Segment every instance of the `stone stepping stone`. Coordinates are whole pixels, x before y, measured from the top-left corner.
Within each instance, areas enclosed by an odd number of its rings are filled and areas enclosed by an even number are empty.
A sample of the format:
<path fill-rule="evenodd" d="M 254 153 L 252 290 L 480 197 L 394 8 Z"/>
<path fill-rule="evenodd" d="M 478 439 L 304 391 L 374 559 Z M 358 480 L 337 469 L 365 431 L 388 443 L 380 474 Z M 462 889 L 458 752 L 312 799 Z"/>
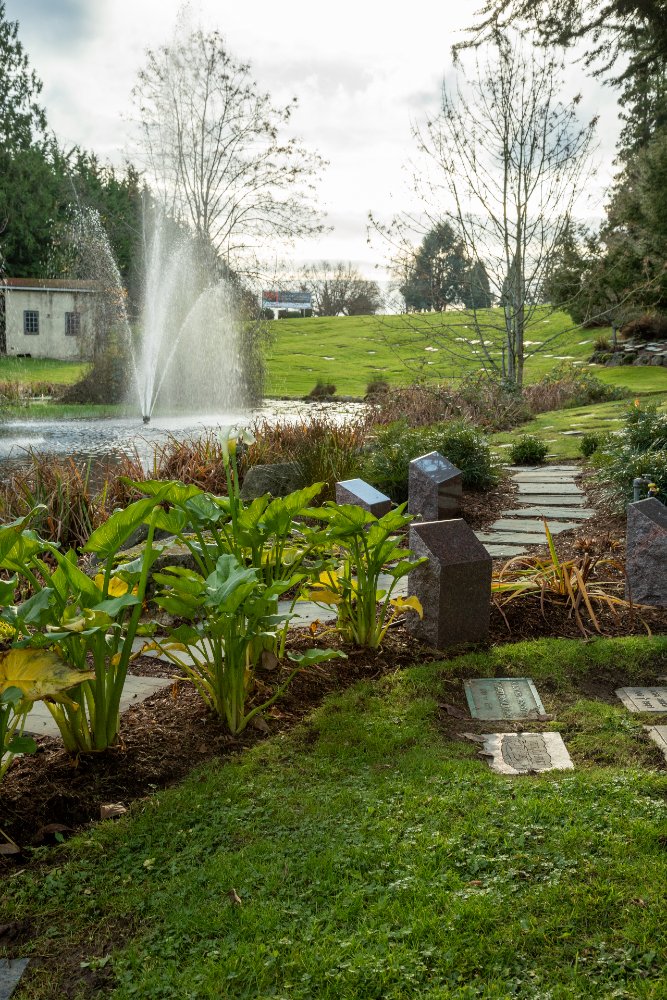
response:
<path fill-rule="evenodd" d="M 493 558 L 510 558 L 524 554 L 527 551 L 525 545 L 512 544 L 502 541 L 497 542 L 483 542 L 486 549 Z"/>
<path fill-rule="evenodd" d="M 139 704 L 158 691 L 171 685 L 173 681 L 169 678 L 152 677 L 128 675 L 125 684 L 120 704 L 120 710 L 121 714 L 133 705 Z M 31 735 L 60 737 L 60 732 L 51 714 L 43 702 L 35 702 L 26 719 L 25 732 Z"/>
<path fill-rule="evenodd" d="M 509 471 L 513 473 L 540 473 L 544 472 L 553 473 L 561 473 L 565 472 L 574 474 L 578 474 L 581 470 L 579 466 L 575 465 L 568 465 L 548 464 L 550 465 L 532 466 L 508 466 Z"/>
<path fill-rule="evenodd" d="M 660 748 L 667 762 L 667 725 L 660 725 L 658 726 L 645 726 L 643 727 L 649 736 Z"/>
<path fill-rule="evenodd" d="M 464 681 L 464 689 L 471 715 L 475 718 L 488 721 L 542 719 L 545 715 L 545 710 L 533 681 L 528 678 L 478 678 Z"/>
<path fill-rule="evenodd" d="M 13 993 L 30 961 L 30 958 L 12 959 L 1 958 L 0 961 L 0 1000 L 9 1000 Z"/>
<path fill-rule="evenodd" d="M 514 519 L 507 517 L 502 518 L 493 523 L 489 531 L 506 531 L 534 533 L 542 528 L 541 518 L 541 517 L 526 518 L 518 517 Z M 553 523 L 549 523 L 549 528 L 552 534 L 558 534 L 564 531 L 569 530 L 578 526 L 577 522 L 560 521 Z M 541 534 L 542 539 L 546 540 L 543 528 Z"/>
<path fill-rule="evenodd" d="M 573 764 L 560 734 L 556 732 L 535 733 L 523 732 L 521 733 L 500 733 L 482 734 L 481 738 L 483 742 L 480 754 L 486 758 L 492 770 L 499 774 L 514 775 L 540 773 L 553 770 L 573 770 Z"/>
<path fill-rule="evenodd" d="M 519 482 L 518 487 L 519 495 L 525 494 L 542 495 L 549 495 L 557 497 L 563 496 L 576 495 L 580 497 L 584 496 L 583 492 L 580 487 L 573 483 L 554 484 L 550 483 L 530 482 L 531 483 Z"/>
<path fill-rule="evenodd" d="M 571 506 L 567 507 L 553 507 L 542 506 L 536 507 L 517 508 L 510 510 L 504 512 L 504 517 L 539 517 L 546 516 L 549 521 L 551 529 L 551 519 L 558 520 L 564 518 L 572 520 L 582 520 L 587 519 L 593 516 L 593 511 L 587 508 Z"/>
<path fill-rule="evenodd" d="M 627 687 L 616 690 L 616 694 L 628 710 L 634 713 L 644 712 L 661 713 L 667 713 L 667 687 Z"/>
<path fill-rule="evenodd" d="M 569 484 L 574 483 L 576 477 L 574 473 L 547 473 L 527 472 L 517 474 L 512 477 L 512 481 L 519 483 L 535 482 L 544 483 Z"/>
<path fill-rule="evenodd" d="M 551 507 L 557 508 L 567 506 L 580 507 L 585 506 L 586 501 L 584 495 L 579 493 L 564 494 L 558 495 L 546 495 L 533 492 L 529 494 L 521 494 L 517 500 L 529 506 L 540 506 L 543 513 L 547 517 Z"/>
<path fill-rule="evenodd" d="M 492 529 L 488 532 L 477 533 L 478 539 L 484 544 L 491 543 L 495 545 L 499 544 L 520 545 L 546 544 L 546 536 L 544 531 L 539 532 L 535 531 L 531 532 L 523 531 L 516 532 L 511 530 L 503 531 Z"/>

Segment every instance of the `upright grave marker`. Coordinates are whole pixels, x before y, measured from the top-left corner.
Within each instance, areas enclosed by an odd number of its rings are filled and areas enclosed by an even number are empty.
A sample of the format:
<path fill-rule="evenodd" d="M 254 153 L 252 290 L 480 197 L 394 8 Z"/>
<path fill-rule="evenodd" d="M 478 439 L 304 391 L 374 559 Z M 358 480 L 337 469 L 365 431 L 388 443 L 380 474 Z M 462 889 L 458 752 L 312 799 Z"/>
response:
<path fill-rule="evenodd" d="M 464 681 L 464 689 L 472 717 L 484 720 L 521 720 L 542 718 L 546 713 L 533 681 L 527 678 L 485 678 Z"/>
<path fill-rule="evenodd" d="M 341 504 L 352 504 L 363 508 L 379 518 L 391 510 L 392 504 L 391 499 L 361 479 L 353 479 L 336 483 L 335 491 L 336 503 Z"/>
<path fill-rule="evenodd" d="M 418 597 L 424 612 L 423 621 L 412 615 L 408 620 L 408 628 L 421 641 L 440 650 L 455 644 L 486 641 L 489 631 L 492 559 L 472 530 L 462 519 L 412 524 L 409 530 L 409 547 L 417 557 L 426 557 L 427 561 L 416 568 L 408 575 L 408 595 Z"/>
<path fill-rule="evenodd" d="M 667 607 L 667 508 L 655 497 L 628 504 L 627 513 L 626 581 L 626 597 L 636 603 L 659 607 Z"/>
<path fill-rule="evenodd" d="M 462 472 L 438 452 L 434 451 L 409 462 L 409 488 L 408 511 L 411 515 L 420 515 L 424 521 L 435 521 L 458 516 L 462 491 Z"/>

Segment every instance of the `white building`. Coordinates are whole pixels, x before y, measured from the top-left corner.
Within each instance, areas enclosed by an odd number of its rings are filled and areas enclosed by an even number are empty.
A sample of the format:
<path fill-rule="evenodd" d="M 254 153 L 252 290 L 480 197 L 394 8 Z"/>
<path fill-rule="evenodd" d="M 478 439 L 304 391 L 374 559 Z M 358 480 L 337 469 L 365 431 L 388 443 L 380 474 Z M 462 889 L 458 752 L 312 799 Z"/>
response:
<path fill-rule="evenodd" d="M 82 345 L 92 343 L 93 321 L 92 296 L 96 291 L 92 282 L 64 279 L 51 280 L 47 279 L 7 278 L 0 282 L 0 354 L 65 360 L 82 358 Z"/>

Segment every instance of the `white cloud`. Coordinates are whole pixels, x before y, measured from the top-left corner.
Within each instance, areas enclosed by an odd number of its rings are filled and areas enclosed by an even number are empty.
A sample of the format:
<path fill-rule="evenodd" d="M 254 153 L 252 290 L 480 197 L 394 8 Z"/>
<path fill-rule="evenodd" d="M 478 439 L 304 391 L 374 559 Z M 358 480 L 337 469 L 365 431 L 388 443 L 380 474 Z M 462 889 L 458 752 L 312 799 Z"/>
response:
<path fill-rule="evenodd" d="M 192 5 L 191 19 L 219 29 L 236 57 L 250 60 L 259 85 L 281 103 L 296 95 L 300 102 L 293 119 L 294 130 L 331 163 L 321 179 L 320 195 L 335 231 L 296 250 L 300 257 L 308 256 L 360 260 L 368 272 L 381 253 L 366 246 L 366 218 L 369 210 L 386 219 L 404 205 L 406 199 L 403 166 L 411 152 L 410 122 L 437 107 L 442 77 L 452 72 L 451 46 L 479 6 L 479 0 L 462 0 L 457 5 L 417 0 L 407 7 L 394 1 L 381 5 L 341 0 L 334 6 L 296 0 L 278 5 L 267 0 L 246 0 L 241 4 L 227 0 L 200 0 Z M 129 131 L 130 92 L 146 48 L 159 46 L 172 37 L 179 5 L 176 0 L 6 0 L 6 16 L 20 21 L 20 35 L 37 72 L 44 82 L 43 99 L 50 123 L 64 145 L 78 143 L 115 162 L 122 162 Z M 615 94 L 584 75 L 581 65 L 570 70 L 571 86 L 583 89 L 582 115 L 602 114 L 599 187 L 591 216 L 600 215 L 601 190 L 612 174 L 611 162 L 617 133 Z"/>

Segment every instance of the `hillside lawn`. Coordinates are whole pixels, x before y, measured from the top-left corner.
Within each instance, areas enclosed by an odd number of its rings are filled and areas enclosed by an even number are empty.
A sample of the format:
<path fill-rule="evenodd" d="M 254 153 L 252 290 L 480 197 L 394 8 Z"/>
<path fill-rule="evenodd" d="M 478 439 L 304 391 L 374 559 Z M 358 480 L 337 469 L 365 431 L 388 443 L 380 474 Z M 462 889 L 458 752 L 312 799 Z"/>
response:
<path fill-rule="evenodd" d="M 614 695 L 616 685 L 654 683 L 667 669 L 666 637 L 589 641 L 544 640 L 500 647 L 398 672 L 331 697 L 296 729 L 197 769 L 182 784 L 135 803 L 128 817 L 96 825 L 59 847 L 37 849 L 37 862 L 5 882 L 1 920 L 29 927 L 19 954 L 36 957 L 15 1000 L 50 1000 L 57 995 L 89 1000 L 97 981 L 113 999 L 201 1000 L 403 1000 L 408 997 L 438 1000 L 610 1000 L 664 1000 L 667 945 L 663 895 L 667 874 L 667 774 L 664 757 L 642 729 L 661 717 L 632 716 Z M 495 775 L 462 733 L 502 731 L 504 725 L 467 720 L 461 678 L 478 676 L 532 676 L 553 721 L 525 724 L 525 729 L 561 732 L 576 770 L 512 777 Z"/>

